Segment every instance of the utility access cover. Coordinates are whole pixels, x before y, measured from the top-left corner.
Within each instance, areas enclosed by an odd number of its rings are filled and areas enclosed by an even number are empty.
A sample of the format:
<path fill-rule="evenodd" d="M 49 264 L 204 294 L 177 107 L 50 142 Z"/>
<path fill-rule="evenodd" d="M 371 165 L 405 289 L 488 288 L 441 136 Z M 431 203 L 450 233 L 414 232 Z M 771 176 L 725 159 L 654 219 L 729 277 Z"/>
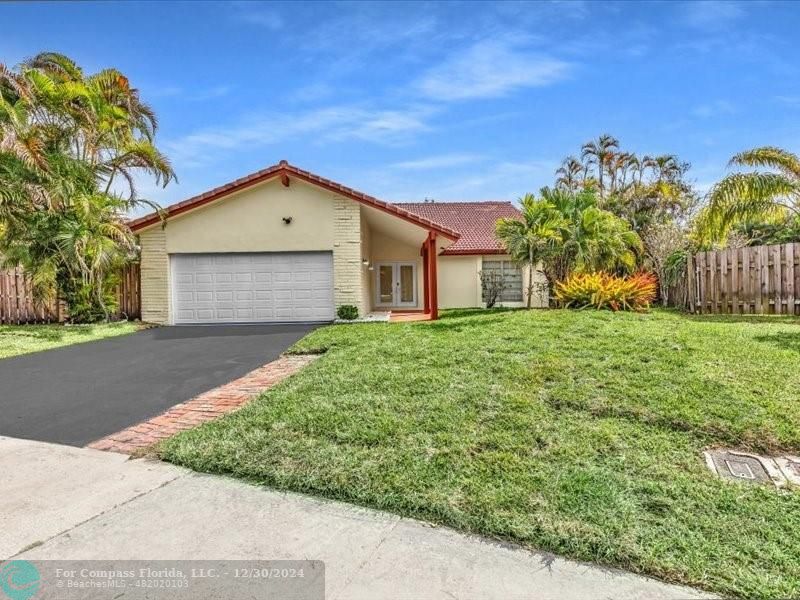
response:
<path fill-rule="evenodd" d="M 705 451 L 707 461 L 716 473 L 722 478 L 751 483 L 761 484 L 765 483 L 774 484 L 773 479 L 760 458 L 756 456 L 723 449 Z"/>

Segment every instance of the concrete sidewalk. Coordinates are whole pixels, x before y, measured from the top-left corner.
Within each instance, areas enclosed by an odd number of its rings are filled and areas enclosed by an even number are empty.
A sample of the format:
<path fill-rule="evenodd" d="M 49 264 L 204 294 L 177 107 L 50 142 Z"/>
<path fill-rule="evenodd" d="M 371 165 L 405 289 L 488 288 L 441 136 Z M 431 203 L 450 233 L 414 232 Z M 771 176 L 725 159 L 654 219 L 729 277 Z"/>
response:
<path fill-rule="evenodd" d="M 130 459 L 118 454 L 0 437 L 0 560 L 14 556 L 35 559 L 313 559 L 325 561 L 327 599 L 403 598 L 407 599 L 472 598 L 679 599 L 702 597 L 698 592 L 619 571 L 596 567 L 526 550 L 383 513 L 294 494 L 278 493 L 221 477 L 200 475 L 157 462 Z"/>

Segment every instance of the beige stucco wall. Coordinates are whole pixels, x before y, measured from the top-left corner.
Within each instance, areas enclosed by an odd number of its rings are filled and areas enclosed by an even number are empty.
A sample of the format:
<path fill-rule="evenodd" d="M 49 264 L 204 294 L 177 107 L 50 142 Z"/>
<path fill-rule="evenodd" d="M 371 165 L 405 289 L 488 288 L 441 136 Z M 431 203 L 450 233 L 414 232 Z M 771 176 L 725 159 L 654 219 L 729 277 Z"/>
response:
<path fill-rule="evenodd" d="M 438 294 L 440 308 L 464 308 L 481 306 L 481 295 L 479 273 L 481 266 L 481 256 L 438 256 Z"/>
<path fill-rule="evenodd" d="M 141 253 L 140 258 L 141 276 L 141 317 L 143 321 L 152 323 L 165 324 L 169 323 L 170 309 L 169 276 L 169 260 L 166 247 L 166 231 L 159 225 L 140 234 Z"/>
<path fill-rule="evenodd" d="M 272 180 L 168 220 L 166 228 L 156 225 L 140 233 L 142 253 L 142 320 L 165 324 L 170 323 L 170 275 L 169 254 L 183 253 L 312 251 L 332 251 L 334 267 L 334 305 L 353 304 L 364 313 L 366 270 L 361 263 L 361 224 L 360 203 L 294 179 L 287 188 L 277 180 Z M 293 217 L 290 225 L 283 222 L 283 217 Z"/>
<path fill-rule="evenodd" d="M 173 253 L 297 251 L 315 251 L 332 250 L 334 246 L 334 225 L 335 195 L 322 189 L 293 179 L 289 187 L 285 187 L 277 180 L 271 180 L 169 220 L 167 224 L 167 252 Z M 292 223 L 286 226 L 282 217 L 292 217 Z M 341 199 L 355 205 L 355 201 Z"/>
<path fill-rule="evenodd" d="M 439 256 L 438 271 L 438 292 L 440 308 L 460 308 L 483 307 L 480 279 L 480 275 L 483 259 L 492 260 L 508 260 L 509 256 L 493 255 L 484 256 Z M 523 303 L 503 303 L 504 306 L 523 306 L 526 301 L 529 269 L 523 267 Z M 547 307 L 546 293 L 535 296 L 532 300 L 532 307 Z M 538 272 L 534 274 L 538 281 L 545 281 L 543 275 Z"/>
<path fill-rule="evenodd" d="M 412 306 L 403 306 L 399 310 L 420 309 L 424 307 L 423 273 L 423 267 L 421 255 L 421 247 L 410 245 L 390 237 L 379 231 L 373 231 L 371 235 L 371 251 L 369 255 L 370 265 L 375 269 L 369 272 L 369 294 L 370 306 L 378 310 L 386 310 L 391 307 L 375 307 L 377 284 L 377 264 L 383 262 L 412 262 L 416 264 L 417 285 L 416 290 L 416 304 Z"/>

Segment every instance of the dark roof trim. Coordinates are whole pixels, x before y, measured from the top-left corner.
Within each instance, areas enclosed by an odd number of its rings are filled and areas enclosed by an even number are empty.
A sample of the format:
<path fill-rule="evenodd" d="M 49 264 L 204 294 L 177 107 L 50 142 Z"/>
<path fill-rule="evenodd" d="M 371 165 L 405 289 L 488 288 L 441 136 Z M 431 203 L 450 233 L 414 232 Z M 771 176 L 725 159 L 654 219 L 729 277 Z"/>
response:
<path fill-rule="evenodd" d="M 483 249 L 477 248 L 473 248 L 458 250 L 451 250 L 446 248 L 439 254 L 443 256 L 458 256 L 481 255 L 505 255 L 509 253 L 506 249 L 490 248 Z"/>

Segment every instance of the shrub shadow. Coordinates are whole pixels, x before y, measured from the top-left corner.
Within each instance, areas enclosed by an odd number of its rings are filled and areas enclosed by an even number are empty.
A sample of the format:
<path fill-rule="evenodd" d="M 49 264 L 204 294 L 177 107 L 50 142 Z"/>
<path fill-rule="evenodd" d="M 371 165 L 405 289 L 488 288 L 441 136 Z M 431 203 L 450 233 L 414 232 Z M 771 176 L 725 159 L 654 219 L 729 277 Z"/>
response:
<path fill-rule="evenodd" d="M 683 318 L 698 322 L 719 323 L 735 323 L 758 324 L 793 324 L 800 325 L 800 318 L 788 315 L 749 315 L 745 314 L 739 315 L 711 314 L 705 315 L 682 313 Z M 680 315 L 681 313 L 675 313 Z"/>
<path fill-rule="evenodd" d="M 781 349 L 788 349 L 800 353 L 800 332 L 796 333 L 782 332 L 778 332 L 774 333 L 755 336 L 754 339 L 759 342 L 771 344 Z"/>

